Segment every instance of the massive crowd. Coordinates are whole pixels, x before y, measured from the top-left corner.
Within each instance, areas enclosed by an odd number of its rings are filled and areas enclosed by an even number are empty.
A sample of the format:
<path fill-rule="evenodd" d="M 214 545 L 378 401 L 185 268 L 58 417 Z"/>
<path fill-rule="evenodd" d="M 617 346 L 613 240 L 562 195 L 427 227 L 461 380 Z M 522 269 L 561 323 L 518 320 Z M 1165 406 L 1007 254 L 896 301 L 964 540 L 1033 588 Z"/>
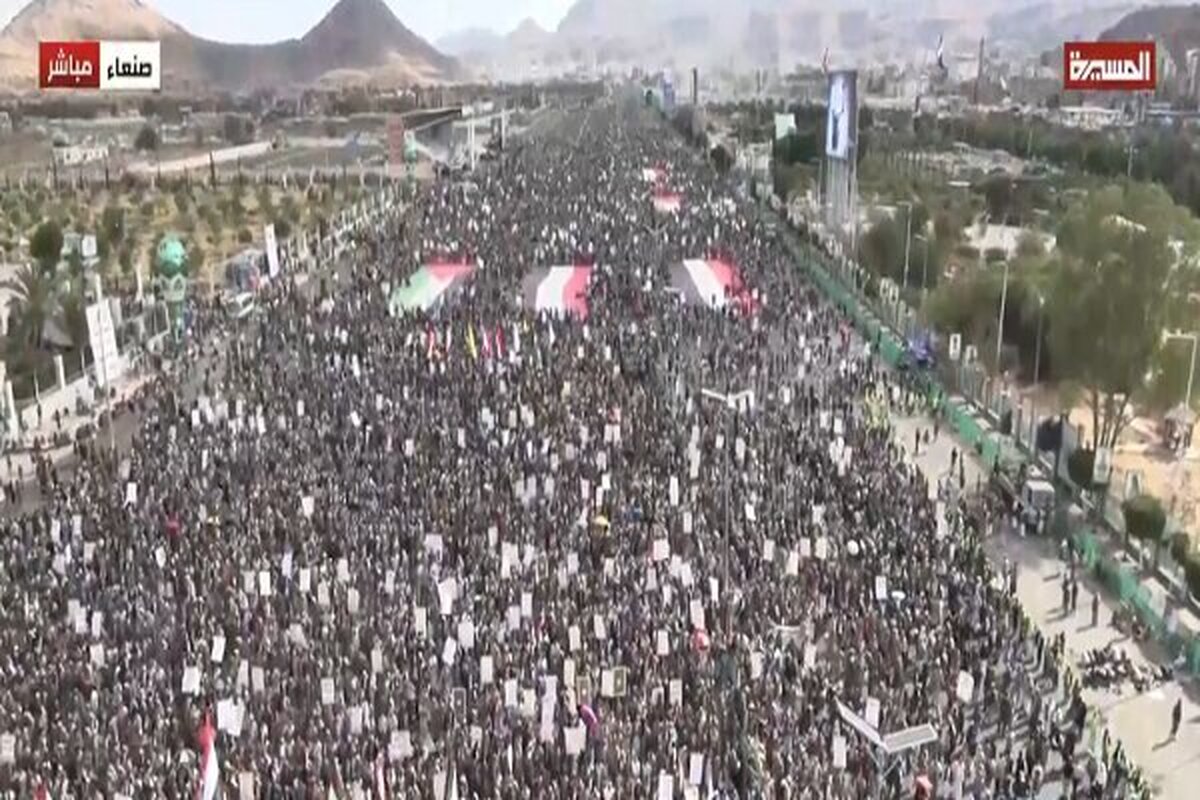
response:
<path fill-rule="evenodd" d="M 865 394 L 887 395 L 897 380 L 804 280 L 775 226 L 637 104 L 612 101 L 573 113 L 551 111 L 498 162 L 463 183 L 444 180 L 422 191 L 405 211 L 356 242 L 345 278 L 313 296 L 281 281 L 264 290 L 260 313 L 231 330 L 215 362 L 162 380 L 146 395 L 133 447 L 63 480 L 39 511 L 13 519 L 0 537 L 0 794 L 12 797 L 190 798 L 201 780 L 197 736 L 206 719 L 217 727 L 214 754 L 226 795 L 259 798 L 857 798 L 910 791 L 915 777 L 936 796 L 1027 797 L 1047 778 L 1053 748 L 1072 755 L 1081 729 L 1078 700 L 1058 692 L 1057 647 L 1041 640 L 985 559 L 951 480 L 936 499 L 885 424 L 863 411 Z M 685 304 L 665 289 L 670 264 L 718 251 L 739 265 L 756 296 L 753 315 Z M 536 266 L 595 263 L 587 321 L 540 316 L 520 307 L 521 276 Z M 389 316 L 385 289 L 437 259 L 476 262 L 476 277 L 433 315 Z M 872 744 L 839 720 L 839 701 L 885 733 L 929 723 L 937 737 L 882 770 Z M 642 171 L 652 165 L 684 200 L 676 215 L 655 215 Z M 1124 776 L 1104 777 L 1110 797 L 1124 796 Z"/>

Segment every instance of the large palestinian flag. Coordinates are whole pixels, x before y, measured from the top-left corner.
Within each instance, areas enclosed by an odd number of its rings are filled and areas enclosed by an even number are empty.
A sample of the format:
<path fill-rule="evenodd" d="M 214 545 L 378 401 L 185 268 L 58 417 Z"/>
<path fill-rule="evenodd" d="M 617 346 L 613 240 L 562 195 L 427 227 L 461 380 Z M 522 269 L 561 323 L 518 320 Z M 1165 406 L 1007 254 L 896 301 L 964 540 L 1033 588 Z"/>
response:
<path fill-rule="evenodd" d="M 682 195 L 665 191 L 657 191 L 652 195 L 652 200 L 655 211 L 661 214 L 677 213 L 680 209 L 682 204 Z"/>
<path fill-rule="evenodd" d="M 462 286 L 474 275 L 475 265 L 459 263 L 435 263 L 424 266 L 415 273 L 402 285 L 393 290 L 389 300 L 389 312 L 394 316 L 415 311 L 429 311 Z"/>
<path fill-rule="evenodd" d="M 523 279 L 523 302 L 525 307 L 540 312 L 548 312 L 563 316 L 570 314 L 580 319 L 587 319 L 588 309 L 586 294 L 593 268 L 589 266 L 554 266 L 534 269 Z"/>
<path fill-rule="evenodd" d="M 745 285 L 739 269 L 727 262 L 717 259 L 687 259 L 671 268 L 671 286 L 683 296 L 685 302 L 701 304 L 716 309 L 722 309 L 731 304 L 735 305 L 741 312 L 749 314 L 753 312 L 757 304 Z"/>

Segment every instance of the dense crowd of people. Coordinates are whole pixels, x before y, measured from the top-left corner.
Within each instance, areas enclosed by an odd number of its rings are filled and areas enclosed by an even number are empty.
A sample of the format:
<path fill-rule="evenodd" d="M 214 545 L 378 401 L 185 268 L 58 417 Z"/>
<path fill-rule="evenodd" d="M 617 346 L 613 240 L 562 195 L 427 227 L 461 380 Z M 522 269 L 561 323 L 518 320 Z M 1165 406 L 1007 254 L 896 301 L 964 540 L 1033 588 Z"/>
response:
<path fill-rule="evenodd" d="M 357 238 L 345 277 L 312 293 L 280 280 L 263 290 L 259 313 L 229 330 L 215 360 L 183 368 L 148 391 L 133 446 L 61 481 L 40 510 L 10 521 L 0 543 L 0 793 L 10 797 L 192 797 L 202 779 L 197 731 L 216 726 L 214 757 L 226 795 L 259 798 L 858 798 L 925 791 L 935 796 L 1027 797 L 1074 755 L 1083 725 L 1077 690 L 1064 686 L 1057 648 L 1029 625 L 1006 579 L 985 561 L 961 479 L 933 490 L 865 400 L 901 384 L 803 278 L 779 229 L 637 103 L 614 99 L 577 112 L 550 111 L 493 166 L 424 188 L 402 213 Z M 670 264 L 718 252 L 738 265 L 756 297 L 753 315 L 685 304 L 665 289 Z M 594 263 L 587 320 L 541 316 L 521 307 L 520 278 L 534 266 Z M 475 262 L 475 278 L 432 314 L 389 315 L 386 290 L 434 259 Z M 839 703 L 885 734 L 928 723 L 937 737 L 881 770 L 872 743 L 841 721 Z M 684 201 L 677 214 L 655 214 L 642 170 L 652 166 Z M 1090 782 L 1094 797 L 1127 797 L 1128 770 Z"/>

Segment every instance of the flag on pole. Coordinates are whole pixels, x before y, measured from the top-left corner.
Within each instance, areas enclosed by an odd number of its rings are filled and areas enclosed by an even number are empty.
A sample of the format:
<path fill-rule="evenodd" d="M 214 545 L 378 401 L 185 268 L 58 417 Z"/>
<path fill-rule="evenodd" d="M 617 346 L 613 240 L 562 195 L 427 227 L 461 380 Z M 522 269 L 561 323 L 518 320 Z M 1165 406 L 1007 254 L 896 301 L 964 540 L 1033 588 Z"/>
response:
<path fill-rule="evenodd" d="M 821 64 L 821 67 L 823 74 L 828 75 L 829 73 L 829 51 L 827 46 L 823 53 Z"/>
<path fill-rule="evenodd" d="M 943 36 L 939 35 L 936 51 L 936 61 L 938 68 L 944 72 L 948 72 L 944 59 L 944 43 Z"/>
<path fill-rule="evenodd" d="M 216 797 L 219 785 L 219 768 L 217 751 L 215 745 L 216 731 L 211 722 L 210 716 L 206 713 L 198 734 L 199 749 L 201 754 L 199 780 L 195 796 L 196 800 L 212 800 Z"/>
<path fill-rule="evenodd" d="M 468 353 L 474 361 L 478 358 L 478 354 L 474 330 L 473 323 L 468 323 L 468 328 L 466 338 L 466 345 Z"/>

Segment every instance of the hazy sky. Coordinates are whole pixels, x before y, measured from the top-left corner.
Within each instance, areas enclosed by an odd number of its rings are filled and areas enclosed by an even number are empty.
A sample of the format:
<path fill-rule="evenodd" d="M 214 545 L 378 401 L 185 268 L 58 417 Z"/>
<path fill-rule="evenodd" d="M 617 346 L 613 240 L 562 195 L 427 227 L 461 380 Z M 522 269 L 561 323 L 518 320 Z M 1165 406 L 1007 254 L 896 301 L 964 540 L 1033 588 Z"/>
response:
<path fill-rule="evenodd" d="M 270 42 L 303 35 L 335 4 L 336 0 L 144 0 L 196 35 L 220 41 L 253 43 Z M 547 29 L 554 29 L 574 0 L 384 0 L 407 27 L 430 41 L 450 32 L 470 27 L 489 28 L 505 34 L 526 17 L 531 17 Z M 6 24 L 11 17 L 27 4 L 28 0 L 0 0 L 0 24 Z"/>

